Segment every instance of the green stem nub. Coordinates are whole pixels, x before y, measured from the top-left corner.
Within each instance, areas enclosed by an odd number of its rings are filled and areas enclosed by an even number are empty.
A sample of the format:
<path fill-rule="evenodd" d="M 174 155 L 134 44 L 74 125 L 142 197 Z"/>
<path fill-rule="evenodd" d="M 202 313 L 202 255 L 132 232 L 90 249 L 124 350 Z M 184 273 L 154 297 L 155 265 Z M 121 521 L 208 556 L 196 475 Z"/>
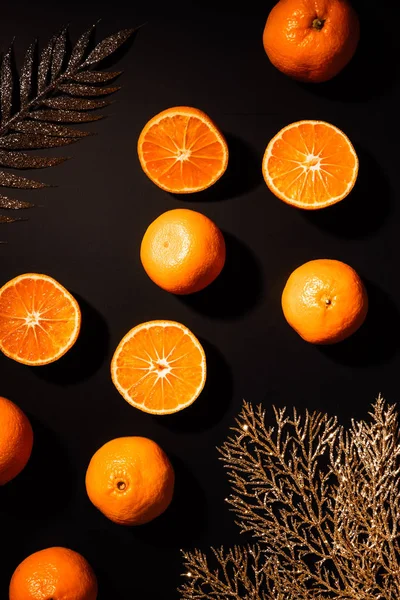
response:
<path fill-rule="evenodd" d="M 325 21 L 324 19 L 316 18 L 315 18 L 312 23 L 312 27 L 317 30 L 319 31 L 323 28 Z"/>

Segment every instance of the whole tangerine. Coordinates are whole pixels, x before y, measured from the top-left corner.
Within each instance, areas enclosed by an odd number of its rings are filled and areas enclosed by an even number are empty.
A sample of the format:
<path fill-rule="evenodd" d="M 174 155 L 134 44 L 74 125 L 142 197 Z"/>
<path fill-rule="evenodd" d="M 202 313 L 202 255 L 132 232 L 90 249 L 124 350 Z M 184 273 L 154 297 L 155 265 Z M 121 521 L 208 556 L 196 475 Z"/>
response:
<path fill-rule="evenodd" d="M 9 600 L 96 600 L 98 588 L 96 577 L 90 565 L 82 555 L 70 549 L 61 547 L 52 547 L 33 553 L 21 562 L 12 575 L 9 588 Z"/>
<path fill-rule="evenodd" d="M 200 291 L 213 282 L 220 273 L 225 263 L 226 249 L 223 234 L 216 224 L 206 216 L 196 211 L 187 209 L 173 209 L 163 213 L 150 224 L 143 237 L 140 250 L 140 256 L 143 267 L 152 281 L 165 290 L 175 294 L 184 295 Z"/>
<path fill-rule="evenodd" d="M 131 436 L 113 439 L 102 446 L 93 456 L 89 464 L 86 475 L 86 488 L 90 500 L 106 517 L 117 524 L 126 525 L 140 525 L 151 521 L 163 513 L 168 507 L 172 500 L 174 487 L 174 470 L 166 454 L 157 443 L 147 438 L 136 436 Z"/>
<path fill-rule="evenodd" d="M 353 56 L 358 44 L 360 31 L 358 15 L 347 0 L 280 0 L 273 8 L 268 16 L 263 33 L 263 42 L 264 48 L 272 64 L 282 72 L 298 80 L 309 82 L 324 82 L 334 77 L 346 66 Z"/>
<path fill-rule="evenodd" d="M 316 259 L 308 262 L 295 269 L 288 279 L 282 294 L 282 307 L 285 318 L 291 327 L 306 341 L 316 344 L 331 344 L 339 342 L 349 337 L 362 325 L 366 317 L 368 309 L 368 299 L 366 290 L 360 277 L 354 269 L 341 261 L 328 259 Z"/>
<path fill-rule="evenodd" d="M 0 397 L 0 485 L 4 485 L 16 477 L 25 467 L 31 455 L 33 443 L 33 431 L 29 419 L 21 409 L 15 404 L 4 397 Z"/>

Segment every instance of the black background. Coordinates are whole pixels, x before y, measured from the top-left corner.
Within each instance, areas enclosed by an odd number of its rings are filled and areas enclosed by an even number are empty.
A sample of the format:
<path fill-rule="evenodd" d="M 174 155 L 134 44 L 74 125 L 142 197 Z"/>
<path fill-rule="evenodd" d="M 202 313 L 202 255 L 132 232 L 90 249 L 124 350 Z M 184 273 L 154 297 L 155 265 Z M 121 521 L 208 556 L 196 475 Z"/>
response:
<path fill-rule="evenodd" d="M 30 553 L 52 545 L 68 546 L 82 553 L 94 567 L 99 580 L 99 600 L 138 598 L 176 598 L 182 567 L 180 551 L 243 542 L 223 499 L 230 492 L 216 448 L 226 437 L 244 398 L 252 403 L 324 410 L 344 421 L 366 417 L 370 405 L 380 392 L 392 403 L 398 399 L 400 297 L 398 247 L 400 216 L 397 191 L 399 154 L 396 133 L 400 95 L 395 64 L 400 45 L 388 4 L 362 1 L 356 4 L 361 20 L 361 41 L 355 58 L 343 73 L 327 84 L 303 85 L 286 77 L 271 66 L 261 45 L 262 30 L 272 2 L 266 2 L 262 12 L 191 12 L 187 6 L 167 16 L 113 2 L 103 8 L 97 3 L 56 3 L 47 7 L 26 1 L 3 5 L 0 23 L 0 47 L 4 52 L 14 36 L 17 61 L 36 35 L 42 44 L 68 21 L 73 39 L 100 17 L 98 40 L 122 28 L 146 23 L 119 61 L 121 90 L 114 97 L 115 103 L 104 112 L 108 119 L 82 127 L 99 134 L 47 154 L 74 157 L 64 165 L 33 174 L 54 186 L 44 191 L 16 192 L 14 196 L 40 204 L 26 215 L 29 221 L 1 226 L 1 284 L 26 271 L 52 275 L 78 298 L 83 312 L 82 333 L 76 346 L 59 362 L 43 368 L 30 368 L 0 357 L 1 394 L 18 403 L 31 417 L 36 439 L 32 459 L 22 475 L 0 490 L 0 598 L 7 598 L 9 580 L 17 564 Z M 188 326 L 204 345 L 208 361 L 209 375 L 206 389 L 194 406 L 174 416 L 154 417 L 131 408 L 114 389 L 109 373 L 110 358 L 121 337 L 134 325 L 152 319 L 174 319 Z M 261 158 L 268 142 L 283 126 L 301 119 L 323 119 L 336 125 L 350 137 L 360 157 L 360 174 L 352 194 L 339 205 L 311 214 L 285 205 L 269 192 L 261 176 Z M 85 470 L 92 454 L 106 441 L 124 435 L 145 435 L 157 441 L 170 456 L 177 473 L 176 496 L 169 510 L 154 522 L 138 528 L 125 528 L 109 522 L 89 503 L 84 486 Z M 176 198 L 154 186 L 140 169 L 135 146 L 142 127 L 156 112 L 175 105 L 191 105 L 206 111 L 226 134 L 231 153 L 229 171 L 212 189 L 199 194 Z M 366 282 L 370 298 L 370 314 L 364 327 L 349 340 L 328 349 L 304 343 L 285 322 L 280 307 L 281 291 L 290 272 L 308 259 L 328 257 L 352 264 Z M 163 211 L 183 206 L 203 212 L 217 223 L 226 235 L 228 258 L 223 275 L 205 291 L 190 297 L 176 297 L 159 289 L 147 277 L 139 261 L 139 245 L 147 225 Z"/>

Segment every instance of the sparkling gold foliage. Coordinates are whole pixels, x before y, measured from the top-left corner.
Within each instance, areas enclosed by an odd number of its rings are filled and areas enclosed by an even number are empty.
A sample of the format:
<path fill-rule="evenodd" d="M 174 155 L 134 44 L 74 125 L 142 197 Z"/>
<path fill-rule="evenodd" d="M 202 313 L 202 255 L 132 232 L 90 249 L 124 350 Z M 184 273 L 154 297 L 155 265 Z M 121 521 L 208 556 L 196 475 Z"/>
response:
<path fill-rule="evenodd" d="M 136 29 L 126 29 L 109 36 L 92 48 L 92 40 L 95 30 L 94 26 L 82 34 L 70 51 L 68 27 L 64 27 L 58 34 L 54 35 L 39 55 L 36 41 L 27 49 L 19 75 L 14 64 L 14 53 L 13 44 L 0 58 L 0 188 L 10 188 L 30 190 L 46 188 L 47 184 L 1 169 L 40 169 L 61 164 L 67 158 L 32 155 L 21 150 L 47 149 L 56 148 L 74 143 L 91 133 L 62 124 L 67 123 L 85 123 L 100 120 L 102 115 L 94 114 L 95 110 L 110 105 L 110 101 L 103 98 L 120 90 L 119 86 L 106 85 L 117 78 L 121 72 L 92 70 L 102 68 L 104 60 L 112 56 L 132 35 Z M 0 192 L 0 209 L 13 210 L 32 208 L 34 204 L 13 198 Z M 0 214 L 0 223 L 11 223 L 23 219 L 9 215 Z"/>
<path fill-rule="evenodd" d="M 226 501 L 235 514 L 238 526 L 257 540 L 257 546 L 214 551 L 211 560 L 199 551 L 183 552 L 187 577 L 180 589 L 182 599 L 218 598 L 223 599 L 323 600 L 398 600 L 400 596 L 400 454 L 398 415 L 395 406 L 386 404 L 380 395 L 373 405 L 367 421 L 353 420 L 349 429 L 344 429 L 335 418 L 324 414 L 307 412 L 302 416 L 295 409 L 290 417 L 286 409 L 274 409 L 275 425 L 269 426 L 262 406 L 253 407 L 245 402 L 230 436 L 219 450 L 232 487 L 232 494 Z"/>

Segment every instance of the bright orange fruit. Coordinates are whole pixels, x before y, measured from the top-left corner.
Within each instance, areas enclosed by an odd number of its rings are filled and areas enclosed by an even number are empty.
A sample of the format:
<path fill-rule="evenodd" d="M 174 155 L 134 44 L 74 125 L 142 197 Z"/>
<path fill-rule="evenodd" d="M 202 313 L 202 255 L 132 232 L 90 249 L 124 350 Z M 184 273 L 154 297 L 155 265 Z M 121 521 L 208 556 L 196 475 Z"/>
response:
<path fill-rule="evenodd" d="M 173 209 L 162 214 L 151 223 L 145 233 L 141 244 L 140 253 L 141 261 L 146 272 L 153 281 L 162 288 L 174 294 L 187 294 L 199 291 L 209 285 L 220 273 L 225 263 L 226 251 L 224 238 L 222 232 L 213 221 L 199 212 L 187 209 Z"/>
<path fill-rule="evenodd" d="M 91 501 L 107 518 L 116 523 L 129 526 L 144 524 L 154 519 L 165 511 L 172 500 L 174 487 L 174 470 L 167 456 L 157 443 L 145 437 L 132 436 L 113 439 L 102 446 L 93 456 L 89 464 L 86 475 L 86 490 Z"/>
<path fill-rule="evenodd" d="M 268 144 L 263 158 L 262 169 L 264 178 L 271 191 L 279 198 L 289 204 L 304 209 L 320 209 L 336 203 L 343 199 L 350 193 L 357 179 L 359 162 L 357 155 L 350 141 L 344 133 L 336 127 L 326 122 L 306 120 L 293 123 L 279 131 Z"/>
<path fill-rule="evenodd" d="M 12 576 L 9 589 L 9 600 L 96 600 L 98 587 L 96 577 L 91 567 L 84 557 L 78 553 L 69 549 L 61 547 L 52 547 L 34 553 L 21 562 Z"/>
<path fill-rule="evenodd" d="M 130 330 L 120 342 L 112 358 L 111 367 L 112 380 L 118 390 L 127 402 L 145 412 L 160 415 L 177 412 L 191 405 L 202 391 L 206 378 L 206 359 L 204 351 L 200 343 L 187 327 L 177 322 L 160 320 L 143 323 Z"/>
<path fill-rule="evenodd" d="M 27 417 L 23 411 L 11 401 L 3 397 L 0 397 L 0 485 L 6 484 L 20 473 L 26 465 L 30 457 L 33 444 L 33 433 L 31 425 Z"/>
<path fill-rule="evenodd" d="M 55 361 L 67 352 L 74 344 L 79 334 L 81 321 L 81 313 L 77 302 L 69 292 L 59 283 L 54 279 L 46 275 L 33 273 L 29 273 L 18 276 L 6 283 L 0 290 L 0 350 L 7 356 L 23 364 L 35 366 L 44 365 Z"/>
<path fill-rule="evenodd" d="M 282 294 L 282 308 L 286 319 L 289 324 L 304 340 L 316 344 L 331 344 L 339 342 L 353 334 L 363 323 L 366 317 L 368 308 L 368 299 L 366 290 L 359 276 L 353 268 L 340 261 L 328 259 L 316 259 L 308 262 L 295 269 L 288 279 Z"/>
<path fill-rule="evenodd" d="M 347 0 L 280 0 L 273 8 L 268 16 L 263 35 L 264 48 L 272 64 L 284 73 L 296 79 L 308 82 L 321 82 L 329 80 L 340 72 L 350 60 L 354 54 L 359 40 L 359 22 L 357 14 Z"/>
<path fill-rule="evenodd" d="M 139 137 L 137 149 L 141 166 L 148 177 L 161 188 L 171 193 L 191 193 L 203 190 L 214 184 L 225 172 L 228 162 L 228 148 L 223 134 L 208 116 L 202 111 L 196 108 L 184 106 L 179 106 L 164 110 L 150 119 L 143 129 Z"/>

